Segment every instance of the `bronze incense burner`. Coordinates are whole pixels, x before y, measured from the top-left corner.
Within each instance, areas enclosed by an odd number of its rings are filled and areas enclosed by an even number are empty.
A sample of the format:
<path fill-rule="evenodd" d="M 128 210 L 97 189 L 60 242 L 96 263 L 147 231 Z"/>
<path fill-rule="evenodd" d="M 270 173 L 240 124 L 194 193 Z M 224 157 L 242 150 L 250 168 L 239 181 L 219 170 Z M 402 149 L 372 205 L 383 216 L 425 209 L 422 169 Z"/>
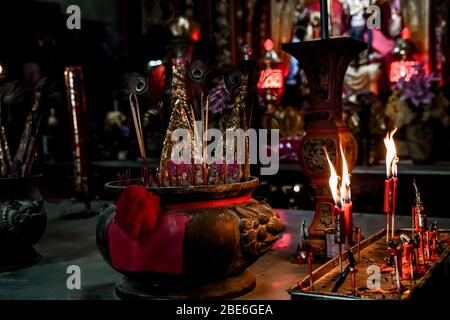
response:
<path fill-rule="evenodd" d="M 145 235 L 138 241 L 123 238 L 117 247 L 115 240 L 121 237 L 114 225 L 116 207 L 113 203 L 101 213 L 97 227 L 97 244 L 102 255 L 111 267 L 124 275 L 116 284 L 116 293 L 120 298 L 133 299 L 191 299 L 232 298 L 252 290 L 255 285 L 255 277 L 246 269 L 271 248 L 283 228 L 279 215 L 268 205 L 251 198 L 251 194 L 258 185 L 259 179 L 252 177 L 249 181 L 218 185 L 178 187 L 152 187 L 146 189 L 160 196 L 162 212 L 155 230 Z M 106 183 L 106 189 L 117 193 L 126 188 L 123 181 Z M 126 256 L 126 261 L 122 260 L 124 252 L 129 252 L 134 250 L 134 254 Z M 139 183 L 138 179 L 129 183 Z"/>

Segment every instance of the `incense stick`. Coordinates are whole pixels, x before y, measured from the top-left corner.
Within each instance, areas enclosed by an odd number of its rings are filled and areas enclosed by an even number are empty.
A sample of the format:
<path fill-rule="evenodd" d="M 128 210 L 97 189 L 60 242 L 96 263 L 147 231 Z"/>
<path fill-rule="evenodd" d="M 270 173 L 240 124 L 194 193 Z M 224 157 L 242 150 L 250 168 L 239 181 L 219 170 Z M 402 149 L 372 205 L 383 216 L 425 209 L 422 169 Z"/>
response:
<path fill-rule="evenodd" d="M 394 256 L 395 270 L 396 282 L 398 293 L 398 294 L 402 293 L 399 291 L 401 290 L 400 286 L 399 271 L 398 259 L 397 255 Z"/>
<path fill-rule="evenodd" d="M 145 162 L 146 158 L 144 140 L 142 130 L 140 114 L 138 101 L 136 95 L 132 92 L 129 97 L 130 106 L 132 114 L 134 124 L 137 137 L 140 151 L 142 158 Z M 135 102 L 133 100 L 134 98 Z"/>
<path fill-rule="evenodd" d="M 356 296 L 356 270 L 355 268 L 351 268 L 350 273 L 351 271 L 351 278 L 352 294 L 354 296 Z"/>
<path fill-rule="evenodd" d="M 358 228 L 357 244 L 357 252 L 358 260 L 357 260 L 359 264 L 361 262 L 360 255 L 360 244 L 361 232 L 361 228 Z"/>
<path fill-rule="evenodd" d="M 308 260 L 308 267 L 310 283 L 310 290 L 313 291 L 314 291 L 314 287 L 313 283 L 314 284 L 312 272 L 312 265 L 311 256 L 309 253 Z"/>

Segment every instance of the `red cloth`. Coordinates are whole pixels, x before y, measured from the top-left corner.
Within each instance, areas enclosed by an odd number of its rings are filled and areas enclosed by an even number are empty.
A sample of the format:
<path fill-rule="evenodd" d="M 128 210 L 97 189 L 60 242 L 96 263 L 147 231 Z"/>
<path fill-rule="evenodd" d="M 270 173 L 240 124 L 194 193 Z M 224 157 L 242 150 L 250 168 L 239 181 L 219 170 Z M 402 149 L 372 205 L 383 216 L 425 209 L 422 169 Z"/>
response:
<path fill-rule="evenodd" d="M 186 228 L 189 218 L 189 214 L 170 212 L 160 216 L 157 228 L 153 231 L 144 233 L 136 240 L 129 237 L 117 224 L 115 217 L 109 226 L 109 247 L 111 256 L 112 266 L 117 269 L 122 271 L 147 272 L 158 272 L 174 274 L 183 274 L 183 241 Z"/>
<path fill-rule="evenodd" d="M 134 238 L 128 233 L 124 232 L 120 225 L 118 225 L 116 217 L 112 220 L 108 230 L 109 242 L 109 247 L 112 266 L 116 269 L 123 271 L 136 272 L 158 272 L 172 274 L 183 274 L 183 244 L 185 232 L 190 216 L 185 210 L 200 208 L 217 207 L 225 206 L 233 204 L 252 201 L 250 195 L 246 196 L 226 199 L 174 204 L 166 205 L 162 207 L 162 212 L 158 218 L 158 222 L 155 230 L 148 230 L 141 233 L 138 238 Z"/>

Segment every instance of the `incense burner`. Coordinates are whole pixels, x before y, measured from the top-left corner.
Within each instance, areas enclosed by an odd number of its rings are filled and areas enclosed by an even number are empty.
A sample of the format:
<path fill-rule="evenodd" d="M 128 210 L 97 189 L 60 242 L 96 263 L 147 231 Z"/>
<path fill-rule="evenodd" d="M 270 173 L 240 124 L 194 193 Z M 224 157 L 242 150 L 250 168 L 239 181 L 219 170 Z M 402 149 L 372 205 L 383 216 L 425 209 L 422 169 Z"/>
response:
<path fill-rule="evenodd" d="M 249 181 L 218 185 L 146 188 L 160 196 L 162 212 L 155 230 L 148 232 L 136 240 L 126 236 L 115 223 L 116 206 L 112 204 L 101 213 L 97 226 L 97 245 L 103 257 L 111 267 L 125 276 L 116 284 L 116 293 L 120 298 L 137 299 L 152 299 L 156 298 L 179 299 L 206 298 L 229 298 L 243 294 L 253 289 L 255 285 L 255 277 L 246 269 L 271 248 L 283 228 L 279 215 L 267 204 L 252 199 L 251 194 L 259 183 L 257 178 L 251 178 Z M 117 193 L 126 188 L 123 181 L 107 183 L 105 189 Z M 134 179 L 130 184 L 140 182 Z"/>
<path fill-rule="evenodd" d="M 32 177 L 10 178 L 4 178 L 0 179 L 0 249 L 1 256 L 0 263 L 0 272 L 27 266 L 39 261 L 40 256 L 32 247 L 41 237 L 45 231 L 47 219 L 43 203 L 43 198 L 36 186 L 39 176 L 30 176 Z"/>

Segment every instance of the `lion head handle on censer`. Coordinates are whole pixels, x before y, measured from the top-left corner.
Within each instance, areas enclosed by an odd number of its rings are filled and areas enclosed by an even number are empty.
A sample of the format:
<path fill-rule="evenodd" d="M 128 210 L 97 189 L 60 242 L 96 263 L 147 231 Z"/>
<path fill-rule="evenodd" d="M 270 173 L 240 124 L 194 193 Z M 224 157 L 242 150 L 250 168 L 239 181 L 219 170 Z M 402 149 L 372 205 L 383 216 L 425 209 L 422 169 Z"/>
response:
<path fill-rule="evenodd" d="M 247 204 L 236 206 L 234 209 L 240 218 L 240 230 L 241 244 L 246 254 L 251 257 L 258 258 L 269 250 L 274 242 L 278 239 L 278 234 L 284 230 L 279 214 L 269 206 L 263 203 L 245 203 Z"/>

